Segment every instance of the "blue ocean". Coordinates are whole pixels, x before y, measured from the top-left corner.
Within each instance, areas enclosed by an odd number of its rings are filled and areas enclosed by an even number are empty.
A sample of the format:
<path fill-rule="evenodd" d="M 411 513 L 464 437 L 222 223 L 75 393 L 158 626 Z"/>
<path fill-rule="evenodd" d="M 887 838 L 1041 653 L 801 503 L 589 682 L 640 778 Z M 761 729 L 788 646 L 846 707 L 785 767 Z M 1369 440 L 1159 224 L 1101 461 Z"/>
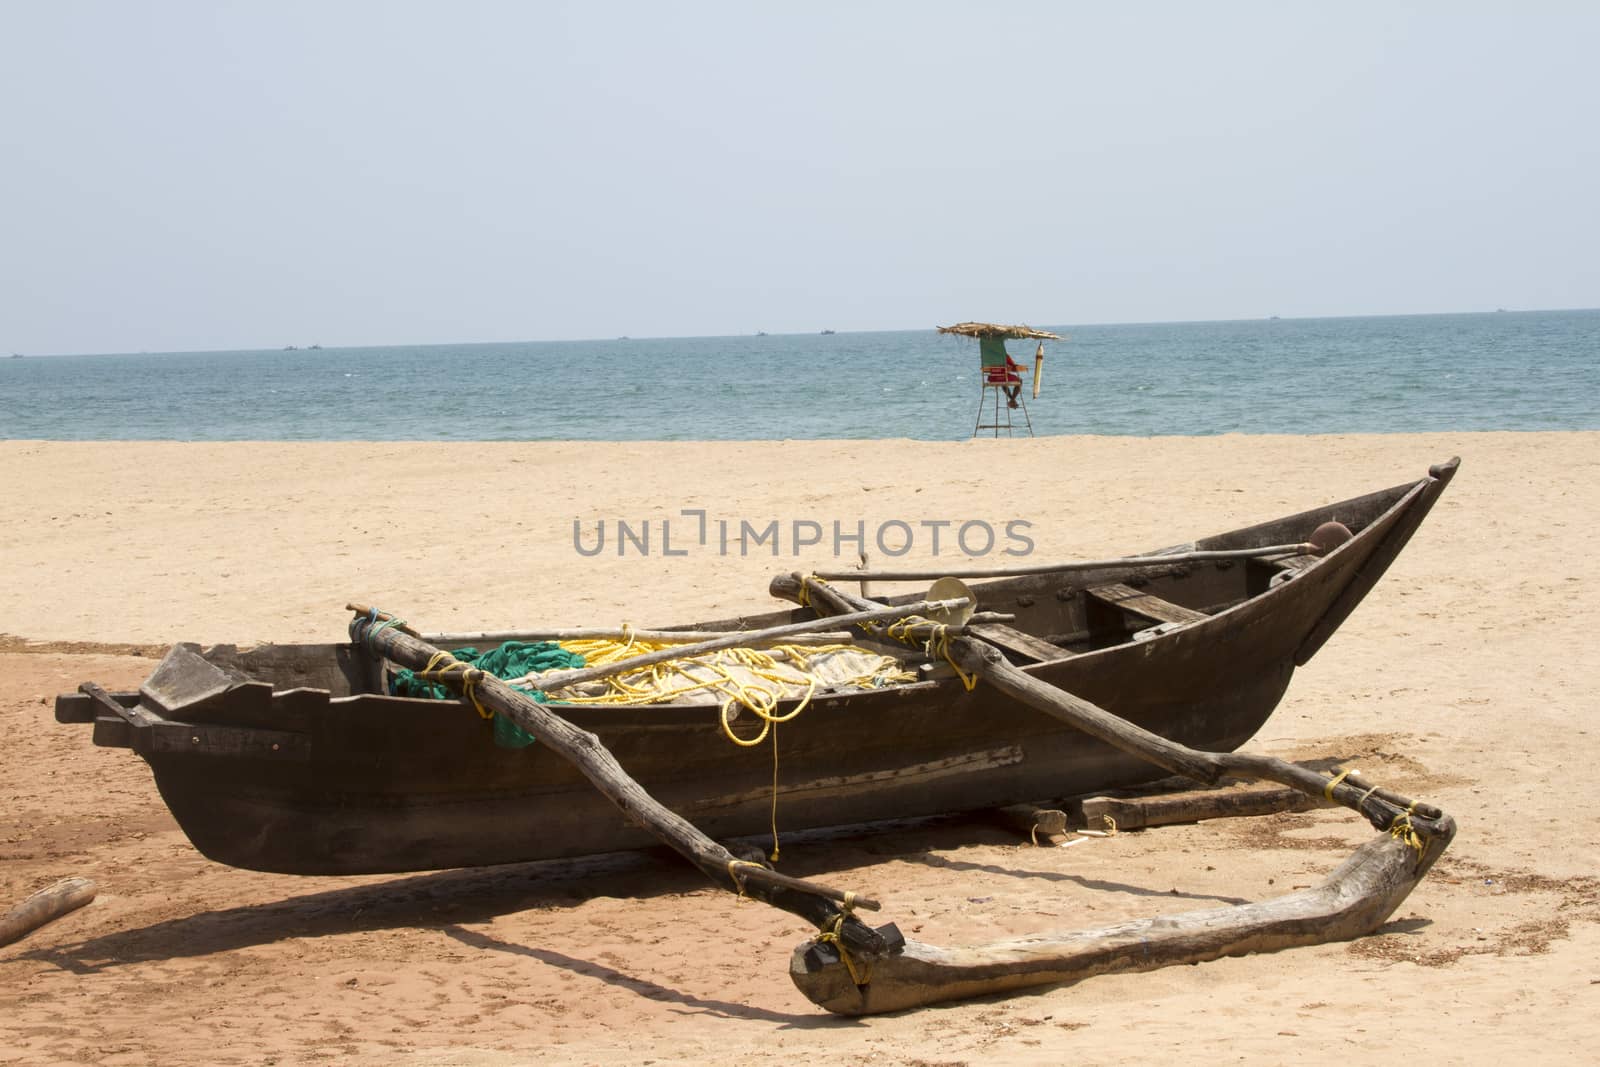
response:
<path fill-rule="evenodd" d="M 960 439 L 973 434 L 980 394 L 977 342 L 928 330 L 886 332 L 0 358 L 0 439 L 338 440 L 607 440 L 849 438 Z M 1067 338 L 1047 343 L 1041 395 L 1025 401 L 1035 434 L 1123 435 L 1600 429 L 1600 310 L 1117 325 L 1037 325 Z M 1017 362 L 1032 362 L 1033 341 L 1009 342 Z M 1019 409 L 1015 431 L 1026 433 Z"/>

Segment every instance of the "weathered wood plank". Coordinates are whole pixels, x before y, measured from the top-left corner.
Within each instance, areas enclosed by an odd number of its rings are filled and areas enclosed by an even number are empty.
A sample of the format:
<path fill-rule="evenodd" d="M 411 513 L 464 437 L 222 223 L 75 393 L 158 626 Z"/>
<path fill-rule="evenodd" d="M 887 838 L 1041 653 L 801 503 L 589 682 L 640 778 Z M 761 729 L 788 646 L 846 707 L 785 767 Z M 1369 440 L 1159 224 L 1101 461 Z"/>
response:
<path fill-rule="evenodd" d="M 1157 622 L 1172 623 L 1181 625 L 1206 620 L 1209 616 L 1124 584 L 1116 583 L 1087 589 L 1088 594 L 1101 602 L 1130 611 Z"/>
<path fill-rule="evenodd" d="M 1296 575 L 1319 563 L 1322 557 L 1306 554 L 1278 558 L 1269 562 L 1280 571 L 1291 576 Z"/>
<path fill-rule="evenodd" d="M 218 698 L 248 679 L 240 673 L 224 669 L 202 657 L 193 646 L 180 644 L 172 647 L 139 691 L 146 702 L 171 717 L 184 710 Z"/>
<path fill-rule="evenodd" d="M 969 623 L 966 628 L 967 632 L 1009 651 L 1035 662 L 1046 662 L 1068 658 L 1075 653 L 1008 625 L 996 623 Z"/>
<path fill-rule="evenodd" d="M 1078 825 L 1097 830 L 1108 816 L 1119 830 L 1130 830 L 1222 818 L 1256 816 L 1334 806 L 1332 801 L 1283 786 L 1199 790 L 1135 797 L 1091 797 L 1071 802 L 1067 809 Z"/>
<path fill-rule="evenodd" d="M 96 718 L 103 716 L 112 718 L 133 727 L 147 727 L 167 721 L 157 713 L 138 704 L 126 705 L 116 699 L 109 693 L 96 683 L 86 682 L 79 686 L 79 691 L 90 699 L 97 712 Z"/>

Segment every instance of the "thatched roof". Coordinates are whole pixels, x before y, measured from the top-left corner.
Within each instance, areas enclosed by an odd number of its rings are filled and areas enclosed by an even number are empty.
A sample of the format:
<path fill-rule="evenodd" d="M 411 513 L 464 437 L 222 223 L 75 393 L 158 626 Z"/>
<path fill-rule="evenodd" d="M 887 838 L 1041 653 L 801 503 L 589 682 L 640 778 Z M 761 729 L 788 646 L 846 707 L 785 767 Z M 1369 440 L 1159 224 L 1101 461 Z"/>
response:
<path fill-rule="evenodd" d="M 946 334 L 955 334 L 974 338 L 1039 339 L 1061 340 L 1058 335 L 1023 325 L 1005 325 L 975 322 L 964 322 L 953 325 L 938 327 L 938 332 Z"/>

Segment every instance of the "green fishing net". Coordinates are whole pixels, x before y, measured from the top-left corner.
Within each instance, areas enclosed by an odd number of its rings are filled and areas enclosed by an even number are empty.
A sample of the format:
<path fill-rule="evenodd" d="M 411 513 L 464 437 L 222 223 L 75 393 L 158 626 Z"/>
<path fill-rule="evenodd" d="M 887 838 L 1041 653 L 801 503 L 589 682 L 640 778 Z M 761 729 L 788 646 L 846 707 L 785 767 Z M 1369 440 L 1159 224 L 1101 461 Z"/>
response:
<path fill-rule="evenodd" d="M 531 673 L 584 667 L 585 661 L 582 656 L 565 650 L 555 643 L 509 641 L 482 653 L 473 648 L 458 649 L 452 653 L 457 660 L 504 680 L 519 678 Z M 446 685 L 421 679 L 414 670 L 402 669 L 394 673 L 389 691 L 396 696 L 438 699 L 456 699 L 459 694 Z M 506 716 L 496 714 L 493 718 L 493 743 L 502 748 L 522 748 L 534 743 L 535 738 Z M 542 704 L 548 702 L 545 693 L 514 686 Z"/>

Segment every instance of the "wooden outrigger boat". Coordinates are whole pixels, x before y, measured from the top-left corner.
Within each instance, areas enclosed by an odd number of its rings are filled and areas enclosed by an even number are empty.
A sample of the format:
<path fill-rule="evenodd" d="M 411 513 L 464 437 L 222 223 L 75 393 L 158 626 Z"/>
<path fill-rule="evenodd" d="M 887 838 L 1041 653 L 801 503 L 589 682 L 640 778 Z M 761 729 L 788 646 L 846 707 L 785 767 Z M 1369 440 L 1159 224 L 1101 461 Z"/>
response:
<path fill-rule="evenodd" d="M 670 843 L 721 885 L 807 917 L 824 933 L 797 951 L 792 972 L 806 994 L 833 1012 L 879 1011 L 1131 967 L 1328 939 L 1306 934 L 1336 902 L 1338 936 L 1353 936 L 1381 922 L 1449 842 L 1454 824 L 1439 811 L 1352 780 L 1331 779 L 1266 757 L 1229 755 L 1265 723 L 1291 679 L 1371 589 L 1420 524 L 1456 470 L 1454 459 L 1419 480 L 1259 525 L 1118 561 L 1016 567 L 995 579 L 870 602 L 827 580 L 921 581 L 933 574 L 850 572 L 777 576 L 770 591 L 799 604 L 794 609 L 693 625 L 698 641 L 665 655 L 847 625 L 860 641 L 901 639 L 916 680 L 875 689 L 820 692 L 783 728 L 776 817 L 786 830 L 979 809 L 1136 784 L 1175 772 L 1213 783 L 1223 774 L 1267 778 L 1357 809 L 1384 832 L 1309 902 L 1241 907 L 1286 910 L 1243 919 L 1251 931 L 1228 943 L 1214 916 L 1195 921 L 1207 932 L 1192 944 L 1178 927 L 1103 932 L 1085 963 L 1083 935 L 1046 949 L 1005 947 L 1005 965 L 905 942 L 891 924 L 874 931 L 855 918 L 870 903 L 736 859 L 716 841 L 764 831 L 773 821 L 773 761 L 730 746 L 714 706 L 670 703 L 620 707 L 543 704 L 447 654 L 465 640 L 424 640 L 395 618 L 361 608 L 347 645 L 176 647 L 139 692 L 111 694 L 90 683 L 56 701 L 59 722 L 93 723 L 95 744 L 134 749 L 149 763 L 163 798 L 196 848 L 219 863 L 296 874 L 380 873 L 508 863 Z M 387 681 L 399 666 L 452 685 L 460 702 L 390 696 Z M 523 750 L 495 748 L 473 703 L 533 733 L 539 742 Z M 1140 961 L 1104 954 L 1128 936 L 1142 945 Z M 1148 947 L 1171 935 L 1182 942 L 1167 955 Z M 561 684 L 615 669 L 564 672 Z M 764 725 L 754 716 L 731 724 L 735 733 Z M 797 709 L 792 699 L 776 706 L 775 718 Z"/>

